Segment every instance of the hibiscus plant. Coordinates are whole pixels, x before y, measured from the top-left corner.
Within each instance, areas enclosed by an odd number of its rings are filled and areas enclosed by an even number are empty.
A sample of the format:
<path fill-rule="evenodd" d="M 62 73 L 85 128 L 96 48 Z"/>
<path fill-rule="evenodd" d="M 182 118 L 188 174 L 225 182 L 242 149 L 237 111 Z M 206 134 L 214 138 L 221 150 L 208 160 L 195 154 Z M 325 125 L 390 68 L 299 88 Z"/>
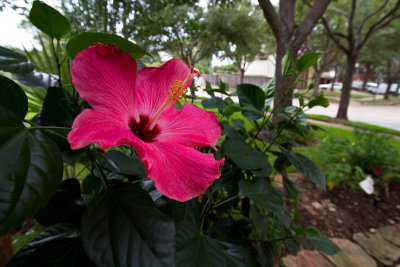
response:
<path fill-rule="evenodd" d="M 300 105 L 279 109 L 270 108 L 274 93 L 274 78 L 262 87 L 250 84 L 239 84 L 235 93 L 230 93 L 228 85 L 220 81 L 218 88 L 213 88 L 208 82 L 205 89 L 210 98 L 186 102 L 186 92 L 200 73 L 175 57 L 158 67 L 147 68 L 140 59 L 148 54 L 144 49 L 118 36 L 104 33 L 84 33 L 70 38 L 65 47 L 61 42 L 70 33 L 70 24 L 60 13 L 44 3 L 35 1 L 28 17 L 33 25 L 50 37 L 57 72 L 45 74 L 22 54 L 0 46 L 0 69 L 4 72 L 0 79 L 0 237 L 29 218 L 34 218 L 44 230 L 16 253 L 8 266 L 57 266 L 273 266 L 274 261 L 283 266 L 280 252 L 284 246 L 295 255 L 301 246 L 313 245 L 325 253 L 334 255 L 339 249 L 313 227 L 303 228 L 299 226 L 300 214 L 297 204 L 300 192 L 285 171 L 291 165 L 324 190 L 326 178 L 311 160 L 293 150 L 297 144 L 293 136 L 306 136 L 312 126 L 307 121 L 303 110 L 329 104 L 322 94 L 309 98 L 299 94 Z M 288 52 L 283 61 L 282 75 L 298 80 L 299 74 L 317 62 L 319 54 L 305 54 L 295 63 Z M 39 104 L 32 93 L 31 87 L 38 88 L 45 96 Z M 282 181 L 274 181 L 273 176 L 280 173 Z M 272 123 L 273 116 L 279 118 L 279 123 Z"/>

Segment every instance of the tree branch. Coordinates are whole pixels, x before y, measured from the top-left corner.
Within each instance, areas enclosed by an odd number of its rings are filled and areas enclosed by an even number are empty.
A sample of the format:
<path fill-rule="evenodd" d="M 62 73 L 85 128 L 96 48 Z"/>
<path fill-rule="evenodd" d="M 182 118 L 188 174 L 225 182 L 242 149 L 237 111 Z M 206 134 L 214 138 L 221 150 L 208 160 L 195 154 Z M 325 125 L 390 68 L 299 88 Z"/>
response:
<path fill-rule="evenodd" d="M 275 37 L 277 40 L 281 38 L 281 27 L 279 18 L 273 6 L 269 0 L 258 0 L 260 6 L 263 12 L 264 16 L 269 24 L 273 32 Z"/>
<path fill-rule="evenodd" d="M 362 21 L 360 23 L 357 29 L 357 34 L 360 35 L 363 26 L 367 20 L 375 15 L 385 8 L 385 7 L 389 1 L 390 0 L 385 0 L 385 2 L 377 9 L 364 17 Z"/>
<path fill-rule="evenodd" d="M 347 18 L 349 18 L 350 15 L 344 10 L 334 7 L 329 7 L 328 10 L 329 10 L 344 16 Z"/>
<path fill-rule="evenodd" d="M 315 1 L 314 5 L 309 12 L 304 20 L 302 21 L 297 30 L 296 37 L 293 42 L 293 43 L 289 45 L 294 49 L 298 50 L 302 44 L 310 33 L 320 18 L 327 8 L 330 2 L 330 0 L 317 0 L 319 1 Z"/>
<path fill-rule="evenodd" d="M 356 46 L 359 50 L 373 34 L 378 30 L 386 26 L 395 19 L 396 19 L 400 18 L 400 15 L 396 15 L 392 16 L 396 11 L 400 9 L 400 0 L 397 0 L 396 5 L 384 16 L 370 27 L 365 35 L 363 40 Z"/>
<path fill-rule="evenodd" d="M 351 53 L 350 52 L 349 49 L 348 49 L 340 43 L 340 42 L 332 32 L 330 27 L 328 23 L 325 19 L 326 18 L 322 17 L 321 20 L 324 26 L 327 31 L 328 35 L 335 43 L 339 48 L 347 54 Z"/>

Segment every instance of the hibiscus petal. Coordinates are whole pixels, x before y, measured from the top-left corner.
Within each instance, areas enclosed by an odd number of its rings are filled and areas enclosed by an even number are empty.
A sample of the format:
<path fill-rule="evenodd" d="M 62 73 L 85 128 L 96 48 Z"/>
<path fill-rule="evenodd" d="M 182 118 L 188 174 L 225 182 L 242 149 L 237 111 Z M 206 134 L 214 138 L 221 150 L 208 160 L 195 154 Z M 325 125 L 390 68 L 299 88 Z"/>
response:
<path fill-rule="evenodd" d="M 171 108 L 165 111 L 160 117 L 156 125 L 160 128 L 160 133 L 157 137 L 158 141 L 178 143 L 191 147 L 210 146 L 215 147 L 216 143 L 221 135 L 221 129 L 218 123 L 218 119 L 214 112 L 208 112 L 194 105 L 185 103 L 179 112 L 176 108 Z"/>
<path fill-rule="evenodd" d="M 173 58 L 157 68 L 144 68 L 139 71 L 136 80 L 136 92 L 138 95 L 136 104 L 140 111 L 140 115 L 144 115 L 150 118 L 155 114 L 166 101 L 168 97 L 168 92 L 173 82 L 177 80 L 184 81 L 189 73 L 189 67 L 177 58 Z M 191 85 L 192 79 L 191 77 L 186 83 L 187 87 Z"/>
<path fill-rule="evenodd" d="M 219 166 L 223 164 L 223 160 L 219 161 L 214 159 L 214 155 L 202 153 L 192 148 L 179 144 L 159 142 L 155 142 L 147 145 L 146 154 L 137 153 L 145 165 L 146 175 L 155 182 L 155 187 L 164 195 L 170 198 L 183 202 L 191 199 L 205 192 L 208 187 L 212 184 L 214 180 L 220 176 Z"/>
<path fill-rule="evenodd" d="M 96 45 L 83 50 L 77 54 L 73 62 L 70 70 L 73 84 L 76 89 L 82 98 L 86 100 L 95 110 L 120 118 L 127 123 L 133 117 L 137 118 L 136 109 L 134 103 L 135 93 L 135 82 L 137 65 L 134 59 L 114 45 L 110 45 L 96 44 Z"/>
<path fill-rule="evenodd" d="M 138 139 L 122 121 L 117 119 L 112 116 L 90 109 L 85 109 L 82 113 L 78 115 L 73 124 L 72 130 L 68 135 L 68 139 L 72 149 L 79 149 L 93 143 L 98 143 L 102 150 L 115 146 L 124 144 L 131 145 L 136 142 L 141 143 L 142 141 Z"/>

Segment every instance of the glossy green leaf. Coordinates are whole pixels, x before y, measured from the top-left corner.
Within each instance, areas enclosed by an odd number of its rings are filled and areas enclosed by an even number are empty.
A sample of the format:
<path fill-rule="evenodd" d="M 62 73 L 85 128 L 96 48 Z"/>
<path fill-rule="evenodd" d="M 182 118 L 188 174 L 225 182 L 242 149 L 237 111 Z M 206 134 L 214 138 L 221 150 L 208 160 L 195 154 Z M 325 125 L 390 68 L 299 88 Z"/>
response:
<path fill-rule="evenodd" d="M 0 108 L 3 108 L 11 112 L 17 116 L 21 120 L 23 120 L 27 112 L 28 108 L 28 102 L 27 97 L 24 91 L 13 81 L 5 77 L 0 75 Z"/>
<path fill-rule="evenodd" d="M 43 105 L 41 113 L 41 125 L 46 126 L 72 127 L 72 124 L 75 118 L 74 110 L 70 99 L 71 97 L 69 91 L 63 88 L 57 87 L 49 87 Z M 67 137 L 69 130 L 63 130 L 61 131 L 57 131 Z"/>
<path fill-rule="evenodd" d="M 34 66 L 30 61 L 29 63 L 27 57 L 23 54 L 14 51 L 4 47 L 0 46 L 0 70 L 13 73 L 28 73 L 33 71 L 34 70 Z"/>
<path fill-rule="evenodd" d="M 40 72 L 34 72 L 36 71 L 28 73 L 22 74 L 16 74 L 15 73 L 14 78 L 23 84 L 30 87 L 37 88 L 46 88 L 59 85 L 57 79 L 53 77 L 46 73 Z"/>
<path fill-rule="evenodd" d="M 239 140 L 226 140 L 223 146 L 225 154 L 228 155 L 237 166 L 243 169 L 247 169 L 254 170 L 261 169 L 269 165 L 267 156 L 263 154 L 244 142 Z"/>
<path fill-rule="evenodd" d="M 120 151 L 114 150 L 110 150 L 104 154 L 101 161 L 104 168 L 110 171 L 124 175 L 133 176 L 141 179 L 146 178 L 144 165 L 136 155 L 129 156 Z"/>
<path fill-rule="evenodd" d="M 320 93 L 312 97 L 310 101 L 307 104 L 308 107 L 311 108 L 312 108 L 316 106 L 320 106 L 325 107 L 325 108 L 329 106 L 329 101 L 328 99 L 324 97 L 323 92 L 320 92 Z"/>
<path fill-rule="evenodd" d="M 43 126 L 55 126 L 60 127 L 71 128 L 74 120 L 76 116 L 76 111 L 72 99 L 72 95 L 71 91 L 63 88 L 57 87 L 48 88 L 46 96 L 44 100 L 42 109 L 41 113 L 40 124 Z M 52 130 L 66 137 L 64 138 L 54 134 L 49 133 L 45 133 L 53 139 L 56 143 L 62 152 L 64 161 L 72 165 L 77 161 L 82 153 L 82 150 L 72 150 L 66 138 L 68 134 L 71 131 L 66 129 L 67 130 Z"/>
<path fill-rule="evenodd" d="M 323 53 L 308 53 L 303 55 L 297 60 L 296 65 L 297 68 L 300 72 L 304 72 L 308 70 L 309 68 L 317 63 L 319 58 L 322 54 Z"/>
<path fill-rule="evenodd" d="M 133 184 L 120 184 L 96 196 L 89 205 L 86 210 L 83 217 L 81 231 L 83 245 L 89 257 L 99 266 L 175 266 L 174 258 L 175 250 L 174 243 L 175 229 L 172 220 L 166 215 L 158 210 L 147 193 L 137 185 Z"/>
<path fill-rule="evenodd" d="M 206 85 L 205 90 L 210 96 L 214 96 L 214 92 L 212 88 L 211 83 L 208 81 L 206 81 Z"/>
<path fill-rule="evenodd" d="M 176 266 L 193 266 L 191 267 L 213 266 L 218 267 L 227 266 L 226 259 L 223 254 L 223 247 L 207 235 L 200 233 L 198 227 L 185 221 L 183 221 L 177 225 L 176 244 Z"/>
<path fill-rule="evenodd" d="M 282 76 L 285 77 L 289 77 L 294 76 L 295 72 L 294 66 L 294 62 L 293 58 L 291 54 L 291 50 L 287 48 L 285 56 L 282 59 Z"/>
<path fill-rule="evenodd" d="M 29 243 L 19 250 L 11 260 L 7 266 L 27 266 L 29 258 L 35 250 L 49 242 L 59 239 L 68 238 L 73 238 L 78 236 L 79 229 L 70 224 L 66 223 L 61 223 L 63 224 L 58 224 L 48 228 L 44 231 L 38 235 Z"/>
<path fill-rule="evenodd" d="M 333 242 L 327 238 L 321 235 L 306 234 L 306 238 L 312 243 L 315 248 L 324 253 L 328 255 L 333 255 L 339 252 L 340 250 L 340 248 Z"/>
<path fill-rule="evenodd" d="M 67 43 L 66 47 L 68 55 L 72 59 L 82 50 L 94 45 L 96 43 L 110 44 L 114 44 L 118 46 L 121 50 L 125 52 L 135 59 L 140 59 L 146 54 L 151 56 L 146 50 L 140 47 L 132 42 L 117 35 L 105 33 L 86 32 L 86 33 L 79 34 L 71 38 Z"/>
<path fill-rule="evenodd" d="M 226 134 L 229 139 L 232 139 L 244 141 L 244 140 L 243 136 L 238 133 L 232 126 L 228 125 L 224 125 L 223 130 L 223 134 Z"/>
<path fill-rule="evenodd" d="M 69 33 L 71 29 L 69 21 L 60 13 L 56 10 L 48 5 L 40 1 L 34 1 L 31 9 L 29 15 L 29 19 L 32 24 L 37 28 L 48 35 L 53 38 L 59 39 L 63 36 Z"/>
<path fill-rule="evenodd" d="M 275 78 L 272 78 L 269 80 L 264 84 L 261 87 L 265 93 L 266 97 L 265 104 L 266 107 L 272 105 L 274 98 L 276 89 L 276 85 Z"/>
<path fill-rule="evenodd" d="M 0 236 L 8 232 L 9 230 L 23 222 L 26 218 L 31 217 L 42 207 L 46 205 L 49 200 L 61 183 L 63 169 L 61 153 L 57 147 L 50 139 L 39 132 L 26 129 L 22 124 L 13 121 L 8 118 L 4 118 L 4 111 L 0 115 L 0 159 L 0 182 L 2 185 L 2 189 L 0 193 Z"/>
<path fill-rule="evenodd" d="M 311 160 L 305 156 L 299 153 L 293 151 L 287 152 L 289 151 L 283 151 L 283 152 L 287 157 L 290 163 L 294 165 L 298 171 L 299 171 L 307 178 L 314 183 L 320 187 L 325 190 L 326 184 L 326 180 L 324 175 L 316 164 Z"/>
<path fill-rule="evenodd" d="M 237 91 L 239 99 L 240 106 L 242 107 L 242 113 L 247 119 L 252 120 L 256 120 L 260 118 L 264 115 L 264 111 L 265 101 L 266 96 L 263 90 L 259 87 L 255 85 L 249 84 L 239 84 L 237 87 Z"/>
<path fill-rule="evenodd" d="M 200 215 L 200 205 L 196 198 L 192 198 L 194 199 L 184 202 L 174 201 L 172 201 L 172 216 L 175 223 L 176 224 L 180 222 L 185 221 L 189 222 L 200 227 L 200 223 L 198 219 Z"/>
<path fill-rule="evenodd" d="M 264 209 L 269 211 L 278 212 L 282 209 L 283 203 L 281 196 L 277 193 L 275 189 L 264 179 L 259 178 L 259 179 L 250 180 L 248 179 L 242 179 L 239 183 L 240 194 L 245 196 L 251 199 L 259 205 Z"/>
<path fill-rule="evenodd" d="M 224 107 L 224 101 L 219 97 L 210 97 L 212 98 L 205 99 L 201 101 L 201 105 L 202 104 L 204 108 L 209 109 L 217 108 L 219 109 Z"/>
<path fill-rule="evenodd" d="M 244 246 L 243 244 L 239 244 L 227 242 L 219 242 L 220 246 L 221 244 L 225 252 L 223 252 L 226 258 L 226 266 L 229 267 L 240 267 L 244 266 L 249 267 L 256 266 L 260 266 L 256 259 L 257 259 L 257 256 L 255 251 L 251 244 Z"/>

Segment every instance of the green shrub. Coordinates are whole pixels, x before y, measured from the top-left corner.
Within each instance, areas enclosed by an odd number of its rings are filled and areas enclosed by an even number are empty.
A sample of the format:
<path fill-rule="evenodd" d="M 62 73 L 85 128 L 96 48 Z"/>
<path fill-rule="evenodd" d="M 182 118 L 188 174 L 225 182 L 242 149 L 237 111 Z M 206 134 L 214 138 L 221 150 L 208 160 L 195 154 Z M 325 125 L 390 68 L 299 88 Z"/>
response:
<path fill-rule="evenodd" d="M 332 138 L 328 138 L 323 141 L 321 148 L 322 153 L 321 160 L 329 180 L 344 183 L 351 186 L 354 185 L 354 178 L 361 179 L 363 175 L 358 175 L 360 172 L 359 168 L 366 174 L 379 178 L 386 173 L 391 172 L 394 167 L 400 163 L 399 154 L 397 150 L 391 145 L 390 140 L 387 136 L 379 135 L 373 132 L 363 132 L 359 130 L 354 130 L 352 140 L 346 138 L 342 143 Z M 376 173 L 378 169 L 380 173 Z"/>

